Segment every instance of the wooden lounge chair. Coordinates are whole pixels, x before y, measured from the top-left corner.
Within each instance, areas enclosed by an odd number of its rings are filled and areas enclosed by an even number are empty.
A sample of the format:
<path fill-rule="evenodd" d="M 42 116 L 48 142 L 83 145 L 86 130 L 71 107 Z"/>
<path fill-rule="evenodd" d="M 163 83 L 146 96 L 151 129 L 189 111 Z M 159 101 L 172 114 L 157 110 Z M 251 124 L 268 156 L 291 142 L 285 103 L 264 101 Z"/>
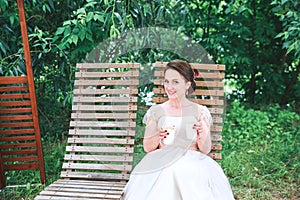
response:
<path fill-rule="evenodd" d="M 213 126 L 211 127 L 212 141 L 213 143 L 211 152 L 209 154 L 213 159 L 218 160 L 222 159 L 221 153 L 217 151 L 222 150 L 222 146 L 220 143 L 222 140 L 221 134 L 222 130 L 224 106 L 224 82 L 223 84 L 225 66 L 216 64 L 192 64 L 191 65 L 193 69 L 197 69 L 199 73 L 199 77 L 196 78 L 196 83 L 197 87 L 193 95 L 189 96 L 191 100 L 200 104 L 207 106 L 212 115 L 213 121 Z M 163 86 L 164 69 L 168 62 L 156 62 L 154 68 L 154 87 L 153 91 L 155 96 L 153 98 L 153 103 L 162 103 L 167 100 Z"/>
<path fill-rule="evenodd" d="M 73 103 L 68 142 L 60 179 L 56 181 L 44 189 L 35 199 L 70 199 L 74 200 L 79 199 L 85 200 L 92 199 L 120 199 L 123 188 L 129 178 L 129 173 L 132 169 L 134 140 L 136 125 L 135 120 L 136 118 L 139 68 L 140 64 L 93 64 L 85 63 L 83 64 L 77 64 L 78 72 L 76 71 L 73 95 Z"/>

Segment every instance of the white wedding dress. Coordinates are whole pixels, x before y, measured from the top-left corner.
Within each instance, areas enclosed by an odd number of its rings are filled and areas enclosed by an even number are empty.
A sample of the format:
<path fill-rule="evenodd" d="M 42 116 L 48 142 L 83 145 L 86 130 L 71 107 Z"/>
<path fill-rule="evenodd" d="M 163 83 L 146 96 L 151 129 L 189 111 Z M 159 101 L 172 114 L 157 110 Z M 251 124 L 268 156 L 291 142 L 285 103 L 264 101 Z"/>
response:
<path fill-rule="evenodd" d="M 163 110 L 159 105 L 152 106 L 148 111 L 144 119 L 149 120 L 150 117 L 154 123 L 146 130 L 145 137 L 150 136 L 149 132 L 154 133 L 154 128 L 157 130 L 161 128 L 168 129 L 170 134 L 166 139 L 165 143 L 167 143 L 163 148 L 147 153 L 131 173 L 130 179 L 125 188 L 123 198 L 125 200 L 230 200 L 234 199 L 230 185 L 227 178 L 219 164 L 208 156 L 196 150 L 196 133 L 192 126 L 196 122 L 204 118 L 211 122 L 211 115 L 206 107 L 195 104 L 182 112 L 181 116 L 167 116 Z"/>

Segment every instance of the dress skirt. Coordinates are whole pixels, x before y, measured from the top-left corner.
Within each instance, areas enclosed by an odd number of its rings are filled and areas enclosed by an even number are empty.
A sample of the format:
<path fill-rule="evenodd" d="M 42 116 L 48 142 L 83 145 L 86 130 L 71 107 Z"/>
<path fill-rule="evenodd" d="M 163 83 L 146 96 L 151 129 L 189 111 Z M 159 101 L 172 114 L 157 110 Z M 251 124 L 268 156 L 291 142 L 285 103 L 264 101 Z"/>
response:
<path fill-rule="evenodd" d="M 187 150 L 182 156 L 173 163 L 161 169 L 152 172 L 138 173 L 132 173 L 130 179 L 125 188 L 123 199 L 126 200 L 230 200 L 234 199 L 230 185 L 227 178 L 219 164 L 208 156 L 203 154 L 200 152 L 192 150 Z"/>

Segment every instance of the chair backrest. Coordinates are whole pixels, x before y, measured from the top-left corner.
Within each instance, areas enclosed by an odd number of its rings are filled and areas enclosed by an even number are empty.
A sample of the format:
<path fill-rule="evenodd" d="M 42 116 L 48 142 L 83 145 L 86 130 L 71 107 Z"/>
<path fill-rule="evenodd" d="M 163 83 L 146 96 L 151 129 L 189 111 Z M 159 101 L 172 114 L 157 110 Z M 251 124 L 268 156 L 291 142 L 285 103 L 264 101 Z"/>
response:
<path fill-rule="evenodd" d="M 191 63 L 192 68 L 197 70 L 199 73 L 199 77 L 196 78 L 196 83 L 197 87 L 194 93 L 188 98 L 199 104 L 207 106 L 212 115 L 213 121 L 213 126 L 211 127 L 212 141 L 213 142 L 212 149 L 209 155 L 214 159 L 218 160 L 222 159 L 221 155 L 218 151 L 222 149 L 222 145 L 220 143 L 222 139 L 221 135 L 223 124 L 224 100 L 224 82 L 223 84 L 225 66 L 217 64 L 201 64 Z M 164 89 L 163 84 L 164 70 L 168 62 L 156 62 L 154 68 L 154 86 L 153 93 L 154 91 L 153 103 L 164 103 L 167 99 Z"/>
<path fill-rule="evenodd" d="M 136 122 L 135 123 L 136 116 L 138 87 L 137 89 L 140 64 L 94 63 L 77 64 L 78 71 L 75 75 L 75 79 L 73 95 L 73 103 L 68 142 L 61 174 L 61 178 L 96 180 L 128 180 L 132 165 L 134 149 L 133 150 Z"/>
<path fill-rule="evenodd" d="M 6 186 L 5 172 L 8 171 L 31 170 L 40 170 L 41 183 L 45 183 L 45 174 L 41 138 L 37 113 L 37 106 L 34 100 L 35 98 L 34 86 L 28 84 L 28 76 L 9 76 L 3 77 L 0 77 L 0 172 L 1 176 L 0 189 Z"/>

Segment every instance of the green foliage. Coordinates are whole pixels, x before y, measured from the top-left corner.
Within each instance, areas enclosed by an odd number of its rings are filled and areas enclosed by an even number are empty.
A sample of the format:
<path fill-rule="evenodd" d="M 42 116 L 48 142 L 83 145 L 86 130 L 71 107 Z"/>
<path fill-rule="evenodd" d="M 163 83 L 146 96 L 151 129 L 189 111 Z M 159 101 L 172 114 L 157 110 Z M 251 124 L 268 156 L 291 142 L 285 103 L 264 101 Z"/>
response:
<path fill-rule="evenodd" d="M 227 114 L 224 127 L 223 136 L 224 158 L 222 162 L 222 166 L 229 177 L 232 184 L 235 189 L 235 193 L 242 199 L 258 199 L 289 198 L 297 194 L 297 186 L 300 182 L 300 159 L 299 155 L 300 137 L 300 116 L 294 112 L 287 110 L 281 110 L 278 106 L 270 107 L 267 111 L 262 111 L 251 109 L 246 109 L 239 103 L 233 103 L 231 108 Z"/>
<path fill-rule="evenodd" d="M 47 87 L 54 87 L 50 83 L 57 83 L 63 92 L 56 90 L 53 97 L 61 99 L 67 97 L 71 87 L 75 63 L 81 62 L 88 52 L 101 42 L 109 39 L 115 38 L 127 30 L 132 30 L 143 27 L 165 27 L 170 29 L 177 30 L 204 47 L 212 57 L 215 62 L 227 65 L 226 78 L 232 82 L 232 91 L 228 98 L 241 100 L 253 104 L 257 102 L 268 105 L 270 103 L 279 103 L 283 106 L 290 104 L 296 108 L 299 103 L 299 59 L 299 1 L 286 0 L 286 1 L 273 0 L 271 4 L 267 1 L 222 1 L 175 1 L 171 0 L 157 1 L 107 1 L 85 0 L 75 1 L 43 0 L 41 1 L 25 1 L 25 8 L 34 70 L 37 81 L 50 71 L 58 71 L 64 82 L 57 82 L 55 75 L 51 77 Z M 0 9 L 0 25 L 2 29 L 0 43 L 0 75 L 13 75 L 24 74 L 25 70 L 16 1 L 4 0 Z M 124 60 L 131 61 L 135 58 L 122 56 Z M 151 57 L 151 52 L 142 56 Z"/>

